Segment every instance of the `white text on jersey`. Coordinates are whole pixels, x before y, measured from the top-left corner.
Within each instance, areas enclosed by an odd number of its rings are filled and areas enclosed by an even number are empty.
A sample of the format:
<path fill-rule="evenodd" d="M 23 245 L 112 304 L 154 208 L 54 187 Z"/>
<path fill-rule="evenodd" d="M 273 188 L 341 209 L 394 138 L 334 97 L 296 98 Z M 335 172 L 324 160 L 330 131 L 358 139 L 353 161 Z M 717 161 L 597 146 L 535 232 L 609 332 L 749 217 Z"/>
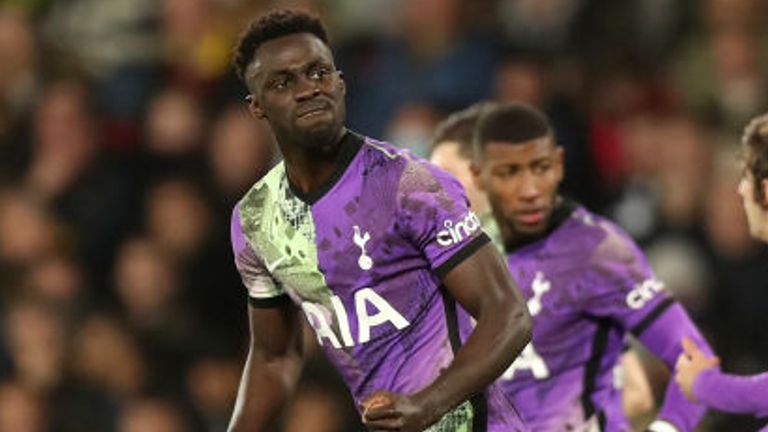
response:
<path fill-rule="evenodd" d="M 439 245 L 444 246 L 450 246 L 459 243 L 479 229 L 481 225 L 480 220 L 474 212 L 470 211 L 464 216 L 464 218 L 454 224 L 454 222 L 450 220 L 446 220 L 442 223 L 445 228 L 437 233 L 436 238 Z"/>
<path fill-rule="evenodd" d="M 657 279 L 650 278 L 635 286 L 635 288 L 627 294 L 626 302 L 629 307 L 636 310 L 640 309 L 658 293 L 664 289 L 664 283 Z"/>
<path fill-rule="evenodd" d="M 401 330 L 410 324 L 397 310 L 371 288 L 364 288 L 355 292 L 354 299 L 358 327 L 357 344 L 363 344 L 370 341 L 370 331 L 372 327 L 390 323 L 397 329 Z M 325 309 L 312 302 L 302 302 L 302 307 L 309 322 L 315 330 L 319 342 L 322 346 L 325 339 L 329 340 L 335 349 L 341 348 L 342 342 L 345 347 L 351 347 L 356 345 L 351 332 L 347 311 L 339 297 L 334 295 L 331 299 L 334 314 L 339 327 L 341 343 L 332 329 L 333 319 Z M 376 309 L 376 313 L 369 315 L 369 307 Z"/>

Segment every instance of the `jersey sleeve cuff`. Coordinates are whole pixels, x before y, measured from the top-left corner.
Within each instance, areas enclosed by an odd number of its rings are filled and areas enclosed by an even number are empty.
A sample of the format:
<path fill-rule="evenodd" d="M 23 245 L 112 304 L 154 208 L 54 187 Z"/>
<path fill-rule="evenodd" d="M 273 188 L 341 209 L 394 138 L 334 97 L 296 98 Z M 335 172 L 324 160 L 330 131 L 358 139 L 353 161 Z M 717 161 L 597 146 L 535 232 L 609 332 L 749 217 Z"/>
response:
<path fill-rule="evenodd" d="M 489 237 L 483 231 L 480 234 L 463 247 L 456 252 L 447 260 L 435 269 L 435 274 L 442 280 L 450 271 L 472 255 L 483 246 L 491 241 Z"/>
<path fill-rule="evenodd" d="M 263 298 L 257 298 L 248 296 L 248 302 L 251 307 L 263 309 L 269 308 L 273 308 L 284 304 L 290 302 L 290 297 L 284 293 L 273 297 Z"/>
<path fill-rule="evenodd" d="M 657 319 L 668 309 L 676 303 L 674 299 L 670 297 L 668 297 L 652 309 L 638 324 L 631 328 L 630 332 L 637 337 L 638 337 Z"/>

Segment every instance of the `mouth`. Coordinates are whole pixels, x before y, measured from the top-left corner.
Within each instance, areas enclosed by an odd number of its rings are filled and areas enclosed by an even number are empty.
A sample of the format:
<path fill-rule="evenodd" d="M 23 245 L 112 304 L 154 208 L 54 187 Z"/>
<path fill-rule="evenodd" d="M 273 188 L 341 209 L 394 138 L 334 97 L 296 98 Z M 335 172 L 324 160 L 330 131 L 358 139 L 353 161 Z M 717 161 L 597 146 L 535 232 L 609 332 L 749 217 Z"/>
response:
<path fill-rule="evenodd" d="M 326 103 L 312 103 L 314 104 L 303 105 L 297 112 L 297 118 L 302 119 L 308 118 L 322 114 L 330 111 L 330 105 Z"/>
<path fill-rule="evenodd" d="M 517 212 L 516 219 L 521 223 L 525 225 L 537 225 L 541 224 L 544 220 L 546 215 L 546 211 L 542 208 L 535 209 L 525 210 Z"/>

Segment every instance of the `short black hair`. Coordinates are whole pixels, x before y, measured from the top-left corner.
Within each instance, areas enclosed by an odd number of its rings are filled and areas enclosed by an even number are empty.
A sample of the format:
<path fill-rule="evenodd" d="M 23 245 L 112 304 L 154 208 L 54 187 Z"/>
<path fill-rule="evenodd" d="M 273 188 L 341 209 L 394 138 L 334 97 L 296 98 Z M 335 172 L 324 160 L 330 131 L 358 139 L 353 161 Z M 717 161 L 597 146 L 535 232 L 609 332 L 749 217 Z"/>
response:
<path fill-rule="evenodd" d="M 553 135 L 552 127 L 546 115 L 538 109 L 526 104 L 518 103 L 504 103 L 490 109 L 483 114 L 478 123 L 473 141 L 475 156 L 481 156 L 488 142 L 503 142 L 513 144 L 518 144 L 544 137 Z"/>
<path fill-rule="evenodd" d="M 466 108 L 451 114 L 443 120 L 436 126 L 435 131 L 431 139 L 429 153 L 433 153 L 436 148 L 445 143 L 450 142 L 456 142 L 459 146 L 458 152 L 461 157 L 467 159 L 471 159 L 473 154 L 473 139 L 478 122 L 483 113 L 498 105 L 498 102 L 487 101 L 483 101 L 473 104 Z"/>
<path fill-rule="evenodd" d="M 744 148 L 745 162 L 746 169 L 751 173 L 754 178 L 754 196 L 756 201 L 764 208 L 768 209 L 768 202 L 764 200 L 763 180 L 768 179 L 768 113 L 753 118 L 745 128 L 742 140 L 742 144 Z"/>
<path fill-rule="evenodd" d="M 285 36 L 301 33 L 309 33 L 315 35 L 327 45 L 328 41 L 327 31 L 320 20 L 316 17 L 306 12 L 286 9 L 280 9 L 268 13 L 252 21 L 241 35 L 234 50 L 233 61 L 237 76 L 246 84 L 246 71 L 259 47 L 265 42 Z"/>

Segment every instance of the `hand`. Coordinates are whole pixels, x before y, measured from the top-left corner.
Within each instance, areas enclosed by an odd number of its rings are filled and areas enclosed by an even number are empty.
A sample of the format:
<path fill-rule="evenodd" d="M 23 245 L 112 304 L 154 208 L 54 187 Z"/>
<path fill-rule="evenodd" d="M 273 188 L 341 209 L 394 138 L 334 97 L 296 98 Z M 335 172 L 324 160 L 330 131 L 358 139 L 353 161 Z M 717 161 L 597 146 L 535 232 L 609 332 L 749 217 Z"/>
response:
<path fill-rule="evenodd" d="M 675 380 L 686 397 L 693 402 L 696 402 L 695 397 L 692 392 L 693 384 L 700 373 L 706 370 L 720 366 L 720 359 L 717 357 L 707 357 L 698 347 L 693 341 L 684 336 L 682 343 L 684 353 L 677 358 Z"/>
<path fill-rule="evenodd" d="M 387 431 L 416 432 L 421 431 L 439 419 L 430 419 L 425 413 L 426 411 L 416 397 L 404 395 L 383 391 L 377 391 L 365 398 L 361 405 L 363 409 L 362 422 L 368 428 L 374 431 Z"/>

